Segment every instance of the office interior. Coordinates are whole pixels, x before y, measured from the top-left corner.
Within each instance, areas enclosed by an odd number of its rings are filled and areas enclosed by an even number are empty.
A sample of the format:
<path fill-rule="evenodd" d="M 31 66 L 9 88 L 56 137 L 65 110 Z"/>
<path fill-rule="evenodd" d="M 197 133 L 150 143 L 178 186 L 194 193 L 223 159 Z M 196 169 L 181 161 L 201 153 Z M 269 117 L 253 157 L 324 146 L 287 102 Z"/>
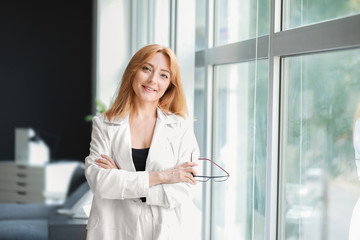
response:
<path fill-rule="evenodd" d="M 67 2 L 66 1 L 0 1 L 0 96 L 3 108 L 1 121 L 0 162 L 3 176 L 11 176 L 11 166 L 15 165 L 16 129 L 33 129 L 48 147 L 50 167 L 34 169 L 46 177 L 65 170 L 55 179 L 61 179 L 61 193 L 46 196 L 20 204 L 13 200 L 2 200 L 0 206 L 0 240 L 7 234 L 34 234 L 40 239 L 85 238 L 86 216 L 74 217 L 71 208 L 83 198 L 80 208 L 89 204 L 89 190 L 81 170 L 84 159 L 88 154 L 92 123 L 86 120 L 86 116 L 97 114 L 112 103 L 123 72 L 131 56 L 143 45 L 157 43 L 172 48 L 177 55 L 190 114 L 195 119 L 194 126 L 202 157 L 210 158 L 231 174 L 226 182 L 210 181 L 198 184 L 194 200 L 197 210 L 193 216 L 203 226 L 194 235 L 194 239 L 320 240 L 356 239 L 357 233 L 351 227 L 358 214 L 356 204 L 360 195 L 360 188 L 353 140 L 356 119 L 360 118 L 360 0 L 320 0 L 316 1 L 262 0 L 85 0 Z M 216 174 L 217 168 L 204 164 L 203 171 L 208 174 Z M 9 189 L 1 190 L 0 196 L 8 196 Z M 0 176 L 0 187 L 9 180 Z M 16 194 L 23 196 L 26 192 L 17 190 Z M 59 205 L 66 214 L 59 214 Z M 8 231 L 15 224 L 17 228 Z M 22 225 L 27 227 L 20 231 Z"/>

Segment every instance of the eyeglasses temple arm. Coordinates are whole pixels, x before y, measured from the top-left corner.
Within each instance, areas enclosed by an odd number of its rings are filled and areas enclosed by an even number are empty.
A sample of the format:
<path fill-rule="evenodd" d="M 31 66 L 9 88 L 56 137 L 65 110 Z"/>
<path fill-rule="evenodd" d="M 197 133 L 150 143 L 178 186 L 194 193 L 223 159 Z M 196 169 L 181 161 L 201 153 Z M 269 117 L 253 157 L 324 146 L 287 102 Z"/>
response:
<path fill-rule="evenodd" d="M 217 164 L 211 160 L 206 158 L 198 158 L 198 160 L 206 160 L 211 162 L 221 169 L 222 170 L 228 175 L 230 176 L 230 174 L 224 169 Z"/>

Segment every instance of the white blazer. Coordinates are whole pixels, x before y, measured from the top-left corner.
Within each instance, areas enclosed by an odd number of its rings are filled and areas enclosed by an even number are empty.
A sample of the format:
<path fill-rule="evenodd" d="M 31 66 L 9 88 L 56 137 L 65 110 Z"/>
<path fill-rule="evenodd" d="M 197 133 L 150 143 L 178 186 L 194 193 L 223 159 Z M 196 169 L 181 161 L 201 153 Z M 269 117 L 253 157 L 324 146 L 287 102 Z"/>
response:
<path fill-rule="evenodd" d="M 85 160 L 85 172 L 87 180 L 94 195 L 91 211 L 87 227 L 87 239 L 92 240 L 104 239 L 109 240 L 116 239 L 126 240 L 135 239 L 138 231 L 137 225 L 142 203 L 139 197 L 146 197 L 146 204 L 151 206 L 153 216 L 155 239 L 163 240 L 184 239 L 184 233 L 191 234 L 184 228 L 189 219 L 184 219 L 188 212 L 193 206 L 191 193 L 193 185 L 186 183 L 162 184 L 149 187 L 149 171 L 163 171 L 189 161 L 193 151 L 193 161 L 197 160 L 199 151 L 193 128 L 193 122 L 176 115 L 166 115 L 158 108 L 157 113 L 157 120 L 146 164 L 146 172 L 136 172 L 132 157 L 129 117 L 114 121 L 110 121 L 102 115 L 94 117 L 93 122 L 92 138 L 90 146 L 90 154 Z M 101 158 L 100 154 L 108 155 L 116 162 L 120 169 L 103 169 L 95 164 L 95 159 Z"/>

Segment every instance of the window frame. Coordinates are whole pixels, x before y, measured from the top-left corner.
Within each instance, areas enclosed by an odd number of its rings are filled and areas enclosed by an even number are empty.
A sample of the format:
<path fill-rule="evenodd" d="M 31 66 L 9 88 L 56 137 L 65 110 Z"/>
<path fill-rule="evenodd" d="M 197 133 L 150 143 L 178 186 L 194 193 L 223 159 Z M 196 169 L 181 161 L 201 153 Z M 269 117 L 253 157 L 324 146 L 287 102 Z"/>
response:
<path fill-rule="evenodd" d="M 213 88 L 214 82 L 213 71 L 215 65 L 253 61 L 267 58 L 269 62 L 268 109 L 267 155 L 267 171 L 265 221 L 265 240 L 278 240 L 279 216 L 279 190 L 281 161 L 281 136 L 282 92 L 281 86 L 282 82 L 282 58 L 290 56 L 349 49 L 360 48 L 360 30 L 358 26 L 360 19 L 360 14 L 330 20 L 283 31 L 282 26 L 283 19 L 282 12 L 283 5 L 281 0 L 270 0 L 270 31 L 268 35 L 225 45 L 213 47 L 214 35 L 214 0 L 206 0 L 206 41 L 205 48 L 195 52 L 195 67 L 203 67 L 205 71 L 205 81 L 207 106 L 206 110 L 207 122 L 205 123 L 206 155 L 211 154 L 213 145 L 212 134 L 214 128 L 213 117 L 214 107 Z M 210 233 L 211 201 L 211 184 L 208 184 L 205 193 L 204 215 L 205 219 L 203 229 L 203 239 L 211 239 Z"/>

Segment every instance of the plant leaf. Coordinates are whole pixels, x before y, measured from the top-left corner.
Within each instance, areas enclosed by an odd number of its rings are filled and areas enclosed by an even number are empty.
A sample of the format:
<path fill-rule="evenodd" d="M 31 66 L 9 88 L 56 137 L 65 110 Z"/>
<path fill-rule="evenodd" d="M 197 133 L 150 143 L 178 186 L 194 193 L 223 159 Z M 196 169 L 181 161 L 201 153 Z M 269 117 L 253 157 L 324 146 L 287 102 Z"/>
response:
<path fill-rule="evenodd" d="M 106 111 L 106 107 L 105 104 L 100 101 L 101 100 L 97 98 L 95 99 L 97 111 L 100 113 L 102 113 Z"/>
<path fill-rule="evenodd" d="M 93 118 L 93 115 L 89 114 L 91 115 L 86 115 L 85 118 L 85 122 L 91 122 Z"/>

